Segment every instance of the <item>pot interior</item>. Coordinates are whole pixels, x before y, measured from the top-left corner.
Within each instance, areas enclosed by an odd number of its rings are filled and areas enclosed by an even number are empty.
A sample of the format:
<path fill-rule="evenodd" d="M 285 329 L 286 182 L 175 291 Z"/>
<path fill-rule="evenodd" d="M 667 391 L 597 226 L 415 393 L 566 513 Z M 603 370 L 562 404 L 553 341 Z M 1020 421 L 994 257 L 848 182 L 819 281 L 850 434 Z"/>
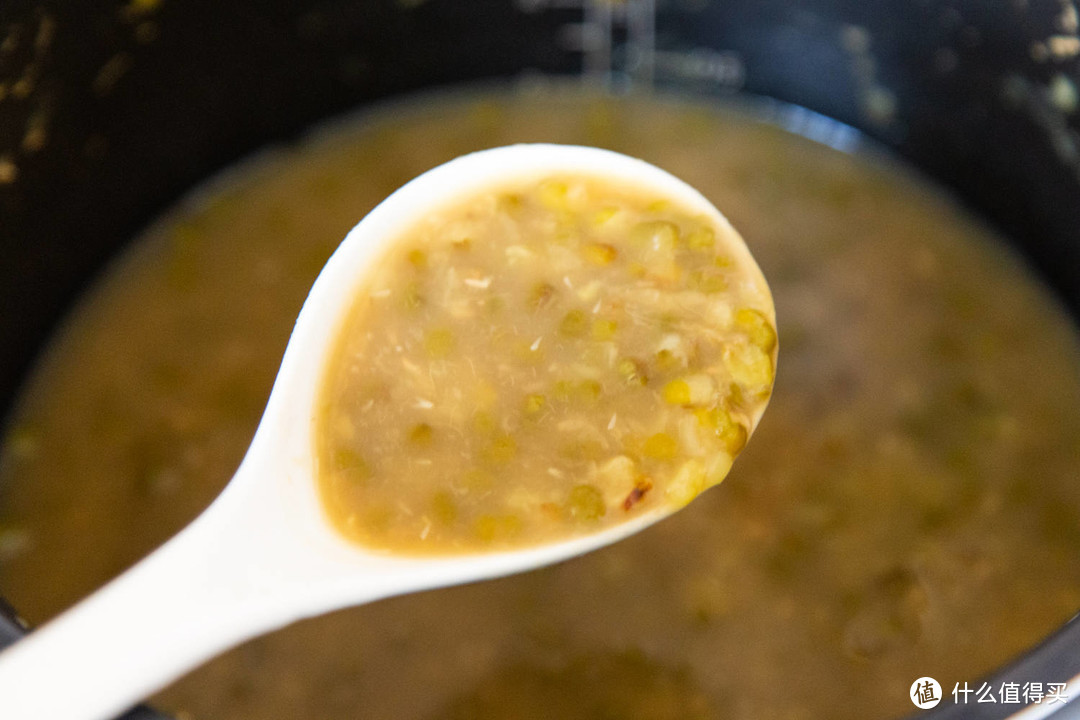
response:
<path fill-rule="evenodd" d="M 604 124 L 634 133 L 635 102 L 623 96 L 650 87 L 712 107 L 766 95 L 796 106 L 757 102 L 751 110 L 819 142 L 850 149 L 863 142 L 857 130 L 914 164 L 1004 234 L 1025 259 L 1009 262 L 1033 268 L 1071 313 L 1080 308 L 1075 95 L 1066 40 L 1077 29 L 1063 5 L 957 9 L 948 3 L 858 5 L 765 3 L 586 3 L 580 8 L 520 2 L 327 3 L 313 9 L 300 3 L 133 3 L 122 8 L 46 7 L 17 2 L 0 11 L 9 49 L 0 56 L 0 77 L 11 95 L 0 106 L 0 194 L 3 307 L 0 329 L 12 341 L 0 360 L 0 403 L 12 408 L 18 387 L 67 308 L 131 238 L 197 182 L 267 144 L 293 143 L 316 121 L 418 91 L 486 81 L 538 94 L 554 76 L 581 78 L 614 99 L 588 106 L 576 123 L 604 143 Z M 610 682 L 611 692 L 646 687 L 649 698 L 675 696 L 684 715 L 697 705 L 716 712 L 716 696 L 702 698 L 682 660 L 669 662 L 664 648 L 623 642 L 566 655 L 543 624 L 563 623 L 536 610 L 537 596 L 561 603 L 560 576 L 589 589 L 596 573 L 619 573 L 599 561 L 500 584 L 491 614 L 523 612 L 538 628 L 506 626 L 508 647 L 536 649 L 539 665 L 510 665 L 495 684 L 526 697 L 539 686 L 574 687 Z M 918 569 L 884 563 L 854 593 L 844 626 L 870 644 L 904 641 L 921 609 Z M 357 636 L 425 663 L 423 629 L 444 622 L 440 601 L 408 598 L 358 612 Z M 1054 560 L 1067 547 L 1078 504 L 1064 489 L 1033 510 L 1031 525 L 1063 528 L 1042 559 L 1075 575 L 1075 562 Z M 272 374 L 274 347 L 284 347 L 284 336 L 257 352 L 265 361 L 238 395 L 238 419 L 220 434 L 241 446 Z M 787 518 L 767 515 L 774 571 L 798 574 L 808 552 L 806 533 Z M 214 669 L 238 663 L 259 667 L 294 642 L 300 656 L 335 626 L 314 623 L 272 652 L 256 644 Z M 714 633 L 726 596 L 712 575 L 684 592 L 699 606 L 705 634 Z M 500 136 L 484 120 L 484 104 L 443 113 L 476 136 L 445 145 L 463 150 Z M 433 161 L 438 151 L 411 164 L 389 165 L 377 153 L 380 180 L 362 202 L 372 202 Z M 1070 677 L 1079 669 L 1056 650 L 1030 679 L 1048 682 Z M 248 699 L 260 693 L 256 680 L 235 681 L 222 670 L 211 694 Z M 490 646 L 446 638 L 444 654 L 490 664 Z M 94 571 L 107 577 L 160 541 L 147 533 L 144 546 L 130 545 Z M 1041 630 L 985 661 L 955 681 L 972 681 L 1039 637 Z M 654 550 L 645 537 L 636 549 L 661 564 L 670 534 L 692 533 L 709 515 L 660 533 L 666 544 Z M 819 471 L 845 452 L 823 434 L 811 448 Z M 1066 598 L 1036 619 L 1047 632 L 1076 610 Z M 617 581 L 637 592 L 675 581 L 655 573 Z M 982 412 L 980 393 L 960 387 L 946 404 Z M 484 603 L 483 588 L 463 588 L 448 595 L 463 610 Z M 764 502 L 750 479 L 718 491 L 713 506 L 741 486 L 752 508 Z M 636 127 L 664 127 L 663 141 L 677 146 L 686 128 L 655 118 Z M 772 608 L 777 619 L 814 627 L 792 594 L 793 609 Z M 281 305 L 297 304 L 311 278 L 299 272 L 291 281 Z M 956 574 L 977 575 L 978 559 L 955 550 Z M 858 682 L 860 664 L 866 657 L 839 661 L 844 682 Z M 470 701 L 495 707 L 504 697 L 466 697 L 448 712 L 467 713 Z M 191 514 L 216 492 L 210 485 L 185 497 Z M 623 608 L 626 623 L 661 623 L 661 618 Z M 892 696 L 906 696 L 906 683 L 932 671 L 919 667 Z M 935 493 L 934 478 L 924 473 L 922 496 Z M 230 455 L 223 453 L 216 474 L 226 479 Z M 879 621 L 892 629 L 884 635 L 862 629 Z M 171 707 L 183 707 L 190 691 L 180 688 Z M 817 486 L 826 488 L 836 473 L 823 471 Z M 133 507 L 134 524 L 155 522 Z M 773 266 L 782 274 L 785 256 L 777 249 Z M 373 638 L 369 623 L 393 630 Z M 708 142 L 686 138 L 686 146 L 708 149 Z M 791 308 L 806 310 L 792 289 Z M 886 716 L 909 708 L 897 700 Z M 970 453 L 943 462 L 971 463 Z M 57 610 L 26 610 L 36 619 Z M 584 619 L 603 609 L 582 606 Z M 162 427 L 163 445 L 175 428 Z M 480 636 L 487 619 L 474 618 Z"/>

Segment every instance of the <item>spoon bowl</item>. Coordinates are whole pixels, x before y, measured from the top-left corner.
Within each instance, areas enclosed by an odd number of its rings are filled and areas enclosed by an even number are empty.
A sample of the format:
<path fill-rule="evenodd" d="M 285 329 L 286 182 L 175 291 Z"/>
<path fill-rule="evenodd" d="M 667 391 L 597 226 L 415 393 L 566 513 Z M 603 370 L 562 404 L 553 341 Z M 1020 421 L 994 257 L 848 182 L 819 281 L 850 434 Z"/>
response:
<path fill-rule="evenodd" d="M 330 523 L 318 498 L 315 432 L 320 383 L 349 308 L 374 262 L 422 214 L 499 183 L 541 177 L 553 173 L 579 173 L 631 182 L 707 217 L 721 227 L 731 227 L 711 203 L 686 183 L 645 162 L 608 151 L 575 146 L 517 145 L 467 155 L 422 174 L 387 198 L 349 233 L 315 282 L 297 320 L 262 420 L 240 468 L 217 500 L 185 530 L 107 586 L 0 654 L 0 686 L 6 720 L 99 720 L 113 716 L 214 655 L 245 640 L 306 617 L 399 594 L 496 577 L 551 564 L 605 546 L 640 531 L 676 509 L 666 505 L 594 533 L 520 549 L 451 555 L 409 556 L 366 549 L 346 540 Z M 758 272 L 747 248 L 739 246 L 746 267 Z"/>

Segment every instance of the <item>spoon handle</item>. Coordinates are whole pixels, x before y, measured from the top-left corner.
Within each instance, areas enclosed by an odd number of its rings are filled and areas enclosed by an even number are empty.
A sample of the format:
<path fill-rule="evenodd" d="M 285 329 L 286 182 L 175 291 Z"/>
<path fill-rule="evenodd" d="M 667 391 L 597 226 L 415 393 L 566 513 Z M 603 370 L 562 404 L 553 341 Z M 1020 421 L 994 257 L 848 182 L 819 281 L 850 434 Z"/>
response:
<path fill-rule="evenodd" d="M 0 653 L 0 716 L 7 720 L 105 720 L 119 714 L 203 660 L 254 635 L 282 624 L 281 612 L 274 612 L 272 589 L 245 568 L 247 557 L 238 555 L 227 541 L 229 514 L 214 506 L 168 543 L 85 600 Z"/>
<path fill-rule="evenodd" d="M 16 612 L 4 599 L 0 596 L 0 650 L 21 639 L 29 632 L 29 628 Z M 171 720 L 168 716 L 147 705 L 137 705 L 116 720 Z M 0 699 L 0 715 L 3 711 L 2 702 Z"/>

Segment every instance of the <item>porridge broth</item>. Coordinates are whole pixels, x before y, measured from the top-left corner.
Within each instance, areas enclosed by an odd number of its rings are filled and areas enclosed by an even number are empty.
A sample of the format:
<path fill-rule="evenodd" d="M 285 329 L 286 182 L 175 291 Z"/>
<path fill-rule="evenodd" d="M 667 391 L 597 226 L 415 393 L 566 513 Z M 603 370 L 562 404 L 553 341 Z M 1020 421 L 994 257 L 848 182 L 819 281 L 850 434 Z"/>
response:
<path fill-rule="evenodd" d="M 260 416 L 296 314 L 322 264 L 358 218 L 411 177 L 467 151 L 525 141 L 600 145 L 651 161 L 700 189 L 738 227 L 771 283 L 784 350 L 769 411 L 728 479 L 665 522 L 603 551 L 522 576 L 389 600 L 300 623 L 232 650 L 162 692 L 156 703 L 195 720 L 359 717 L 428 720 L 447 718 L 883 718 L 909 713 L 911 680 L 929 674 L 947 688 L 983 674 L 1039 640 L 1080 608 L 1080 360 L 1075 329 L 1053 300 L 1000 241 L 941 192 L 885 157 L 837 152 L 734 111 L 640 97 L 616 99 L 554 88 L 536 94 L 501 91 L 437 98 L 382 109 L 246 164 L 167 214 L 112 267 L 63 328 L 31 378 L 9 427 L 0 464 L 0 592 L 39 623 L 94 589 L 178 531 L 215 497 L 238 465 Z"/>
<path fill-rule="evenodd" d="M 768 287 L 736 231 L 638 187 L 622 186 L 607 178 L 555 175 L 486 189 L 431 212 L 398 237 L 353 299 L 323 379 L 316 428 L 318 490 L 326 513 L 341 534 L 367 547 L 412 553 L 473 551 L 546 542 L 598 530 L 649 512 L 681 506 L 725 477 L 761 415 L 773 384 L 777 339 Z"/>

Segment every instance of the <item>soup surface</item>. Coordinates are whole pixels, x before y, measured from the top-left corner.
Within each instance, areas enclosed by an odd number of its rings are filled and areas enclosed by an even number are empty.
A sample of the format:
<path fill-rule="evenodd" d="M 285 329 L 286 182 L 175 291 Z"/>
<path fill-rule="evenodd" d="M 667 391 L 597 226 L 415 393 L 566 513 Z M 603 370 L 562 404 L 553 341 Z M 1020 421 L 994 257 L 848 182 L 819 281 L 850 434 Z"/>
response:
<path fill-rule="evenodd" d="M 347 537 L 369 547 L 426 553 L 503 547 L 549 541 L 610 526 L 649 511 L 681 506 L 725 477 L 759 419 L 773 384 L 776 343 L 772 303 L 764 278 L 731 228 L 644 190 L 595 176 L 552 176 L 486 190 L 429 213 L 397 239 L 358 294 L 343 326 L 321 389 L 317 435 L 320 495 L 334 525 Z"/>
<path fill-rule="evenodd" d="M 1074 327 L 1017 259 L 938 191 L 881 157 L 845 154 L 730 111 L 642 98 L 612 99 L 552 89 L 424 99 L 351 121 L 297 146 L 266 154 L 170 213 L 117 263 L 76 312 L 32 377 L 6 438 L 0 470 L 0 591 L 37 623 L 61 610 L 177 532 L 221 490 L 241 458 L 261 413 L 296 314 L 321 265 L 359 217 L 407 179 L 467 151 L 516 142 L 545 141 L 607 146 L 649 160 L 699 188 L 738 227 L 771 283 L 784 350 L 769 411 L 723 486 L 636 537 L 576 560 L 527 575 L 389 600 L 300 623 L 223 655 L 162 693 L 157 702 L 194 719 L 354 718 L 883 718 L 912 712 L 908 690 L 914 679 L 928 674 L 948 689 L 984 673 L 1035 642 L 1080 608 L 1080 354 Z"/>

